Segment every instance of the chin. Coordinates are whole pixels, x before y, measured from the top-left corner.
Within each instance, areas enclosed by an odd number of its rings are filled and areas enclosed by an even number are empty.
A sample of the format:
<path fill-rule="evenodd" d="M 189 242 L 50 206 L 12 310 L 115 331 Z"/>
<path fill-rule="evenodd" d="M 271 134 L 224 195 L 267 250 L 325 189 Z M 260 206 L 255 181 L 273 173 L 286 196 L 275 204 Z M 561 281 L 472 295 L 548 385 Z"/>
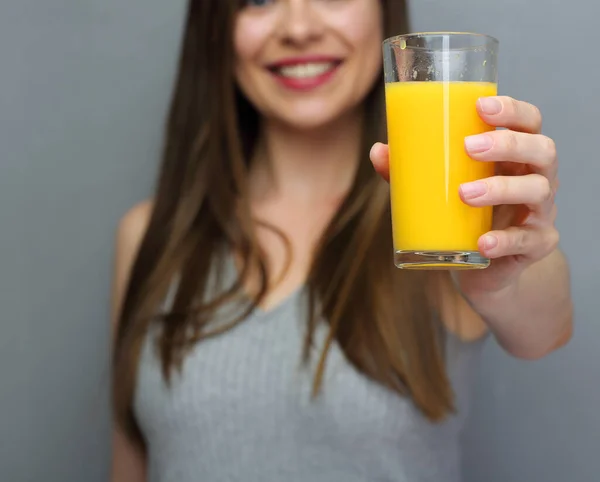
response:
<path fill-rule="evenodd" d="M 308 131 L 325 128 L 335 123 L 343 116 L 333 114 L 325 117 L 322 112 L 314 115 L 306 115 L 306 114 L 294 116 L 287 115 L 283 117 L 275 117 L 271 120 L 287 125 L 290 128 L 296 129 L 300 131 Z"/>
<path fill-rule="evenodd" d="M 308 102 L 304 102 L 300 105 L 289 105 L 285 108 L 281 105 L 277 108 L 272 110 L 269 116 L 272 122 L 278 122 L 284 124 L 289 127 L 304 131 L 319 129 L 334 125 L 356 112 L 356 106 L 349 102 L 348 105 L 339 105 L 339 103 L 323 102 L 314 103 Z"/>

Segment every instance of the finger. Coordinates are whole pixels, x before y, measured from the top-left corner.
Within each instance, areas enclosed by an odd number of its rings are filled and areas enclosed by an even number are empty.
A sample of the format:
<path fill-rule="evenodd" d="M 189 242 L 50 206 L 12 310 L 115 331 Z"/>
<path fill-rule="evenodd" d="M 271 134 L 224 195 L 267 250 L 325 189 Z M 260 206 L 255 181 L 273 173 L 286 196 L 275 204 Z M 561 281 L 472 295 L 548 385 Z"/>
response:
<path fill-rule="evenodd" d="M 483 97 L 477 100 L 477 110 L 481 118 L 489 125 L 497 127 L 502 127 L 523 132 L 536 134 L 541 132 L 542 124 L 542 116 L 539 109 L 534 105 L 505 96 L 497 96 L 493 97 Z"/>
<path fill-rule="evenodd" d="M 496 176 L 468 183 L 462 184 L 459 189 L 460 198 L 467 204 L 474 207 L 524 204 L 536 213 L 550 216 L 554 202 L 554 190 L 546 177 L 538 174 L 529 174 L 521 176 Z"/>
<path fill-rule="evenodd" d="M 529 134 L 507 130 L 498 130 L 465 138 L 465 148 L 470 157 L 475 160 L 487 162 L 511 162 L 525 164 L 533 168 L 534 172 L 544 175 L 552 181 L 557 176 L 558 166 L 556 146 L 552 138 L 539 134 Z"/>
<path fill-rule="evenodd" d="M 387 181 L 389 182 L 389 148 L 386 144 L 380 143 L 375 143 L 370 152 L 370 158 L 376 172 Z"/>
<path fill-rule="evenodd" d="M 494 231 L 488 233 L 480 238 L 478 244 L 478 248 L 481 254 L 491 259 L 495 259 L 507 256 L 524 256 L 533 260 L 541 259 L 549 254 L 558 246 L 559 240 L 559 233 L 554 227 L 550 227 L 542 229 L 527 227 L 511 227 L 504 230 Z"/>

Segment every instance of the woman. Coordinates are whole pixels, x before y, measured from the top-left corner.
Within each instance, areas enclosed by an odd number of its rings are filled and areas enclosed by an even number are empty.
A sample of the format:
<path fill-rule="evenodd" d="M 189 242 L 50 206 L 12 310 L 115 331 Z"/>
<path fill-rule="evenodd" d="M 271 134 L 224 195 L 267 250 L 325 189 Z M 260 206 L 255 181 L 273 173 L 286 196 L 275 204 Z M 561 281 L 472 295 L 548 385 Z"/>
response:
<path fill-rule="evenodd" d="M 166 135 L 164 159 L 154 199 L 133 208 L 121 221 L 117 238 L 114 291 L 116 420 L 113 481 L 366 481 L 459 481 L 458 437 L 465 415 L 469 379 L 485 334 L 489 330 L 510 354 L 525 359 L 539 358 L 563 345 L 570 338 L 572 314 L 567 263 L 557 247 L 558 235 L 554 225 L 557 162 L 553 142 L 540 134 L 541 116 L 534 106 L 505 97 L 480 99 L 476 107 L 487 124 L 508 128 L 465 141 L 466 150 L 478 161 L 499 161 L 503 175 L 462 186 L 459 194 L 467 205 L 497 205 L 494 231 L 481 238 L 479 250 L 494 261 L 489 269 L 456 274 L 401 271 L 393 268 L 387 172 L 387 148 L 383 143 L 381 48 L 382 38 L 407 31 L 405 4 L 399 0 L 191 0 L 180 64 Z"/>

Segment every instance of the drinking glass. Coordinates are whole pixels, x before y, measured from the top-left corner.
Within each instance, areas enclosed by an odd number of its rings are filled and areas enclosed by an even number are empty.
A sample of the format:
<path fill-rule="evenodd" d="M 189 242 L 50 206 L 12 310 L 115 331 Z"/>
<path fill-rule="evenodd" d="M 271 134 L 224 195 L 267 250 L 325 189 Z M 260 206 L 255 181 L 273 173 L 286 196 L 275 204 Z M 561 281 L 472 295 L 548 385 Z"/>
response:
<path fill-rule="evenodd" d="M 494 130 L 480 119 L 476 109 L 477 98 L 497 95 L 497 69 L 498 41 L 490 36 L 470 33 L 435 32 L 401 35 L 387 39 L 383 44 L 388 140 L 390 152 L 390 182 L 395 266 L 406 269 L 479 269 L 487 267 L 490 261 L 478 252 L 478 238 L 492 228 L 492 207 L 470 207 L 459 198 L 459 185 L 491 176 L 494 172 L 494 163 L 471 160 L 464 148 L 464 137 Z"/>

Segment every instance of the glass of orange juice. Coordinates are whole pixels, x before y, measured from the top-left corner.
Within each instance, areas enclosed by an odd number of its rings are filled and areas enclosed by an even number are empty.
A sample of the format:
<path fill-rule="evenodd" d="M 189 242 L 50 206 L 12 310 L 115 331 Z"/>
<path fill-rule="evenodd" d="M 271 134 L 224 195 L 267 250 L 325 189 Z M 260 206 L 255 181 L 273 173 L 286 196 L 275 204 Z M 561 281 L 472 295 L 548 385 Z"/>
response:
<path fill-rule="evenodd" d="M 469 33 L 436 32 L 402 35 L 386 39 L 383 44 L 388 137 L 390 152 L 390 182 L 395 266 L 407 269 L 479 269 L 489 266 L 489 260 L 478 253 L 478 238 L 492 228 L 492 207 L 477 208 L 468 206 L 459 198 L 459 186 L 463 183 L 493 176 L 494 163 L 471 160 L 464 149 L 464 137 L 494 129 L 481 120 L 476 109 L 477 98 L 497 95 L 497 67 L 498 41 L 491 36 Z"/>

